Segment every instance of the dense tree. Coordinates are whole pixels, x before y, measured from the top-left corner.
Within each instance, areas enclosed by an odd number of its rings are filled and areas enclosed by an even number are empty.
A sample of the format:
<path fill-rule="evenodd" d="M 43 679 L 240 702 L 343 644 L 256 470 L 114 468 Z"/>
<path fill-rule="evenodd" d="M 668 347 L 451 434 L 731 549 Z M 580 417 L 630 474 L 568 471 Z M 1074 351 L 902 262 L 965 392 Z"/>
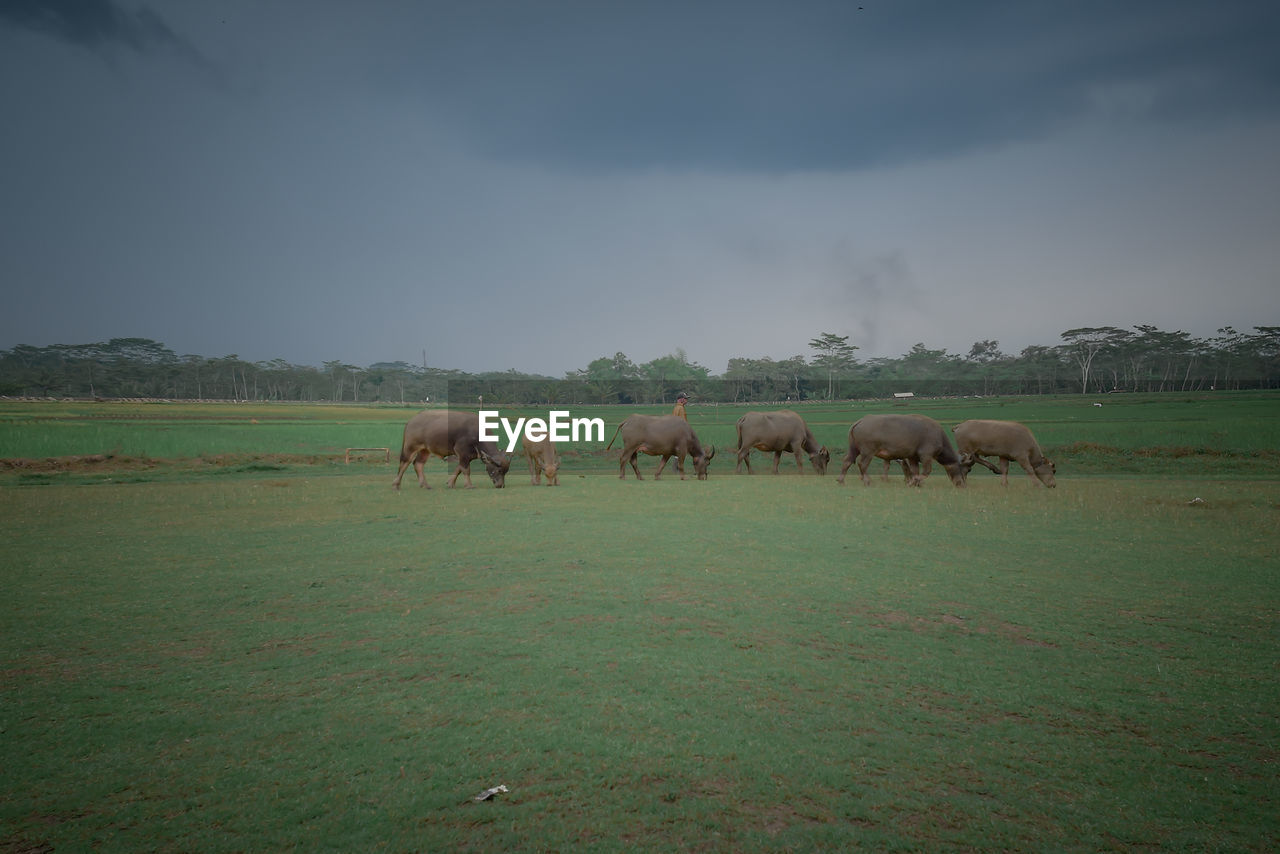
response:
<path fill-rule="evenodd" d="M 1247 337 L 1246 345 L 1249 356 L 1256 366 L 1260 382 L 1269 388 L 1280 386 L 1280 326 L 1256 326 L 1255 333 Z"/>
<path fill-rule="evenodd" d="M 898 390 L 928 395 L 1031 394 L 1125 390 L 1149 392 L 1280 387 L 1280 326 L 1256 326 L 1248 334 L 1227 326 L 1205 341 L 1181 331 L 1166 332 L 1148 324 L 1129 328 L 1085 327 L 1063 331 L 1061 345 L 1029 345 L 1017 357 L 1003 354 L 996 340 L 977 340 L 964 357 L 918 343 L 900 358 L 877 357 L 860 364 L 851 357 L 855 349 L 842 337 L 827 332 L 809 342 L 820 353 L 809 361 L 799 355 L 783 360 L 734 356 L 719 377 L 678 350 L 638 365 L 621 351 L 557 379 L 513 370 L 480 374 L 393 362 L 360 367 L 335 360 L 318 367 L 292 364 L 282 359 L 251 363 L 234 354 L 222 357 L 178 356 L 158 342 L 142 338 L 119 338 L 99 343 L 37 347 L 22 344 L 0 352 L 0 395 L 117 398 L 126 397 L 415 403 L 452 400 L 474 405 L 482 394 L 491 403 L 551 404 L 592 402 L 665 403 L 682 389 L 705 401 L 801 401 L 813 396 L 883 397 Z"/>
<path fill-rule="evenodd" d="M 986 395 L 994 393 L 1008 376 L 1006 370 L 1010 361 L 1009 357 L 1000 351 L 998 340 L 987 339 L 974 343 L 965 359 L 972 374 L 981 384 L 981 394 Z"/>
<path fill-rule="evenodd" d="M 638 372 L 644 379 L 649 402 L 665 403 L 681 390 L 688 391 L 711 375 L 708 368 L 690 361 L 682 348 L 678 348 L 675 353 L 659 357 L 638 367 Z"/>
<path fill-rule="evenodd" d="M 1024 348 L 1010 370 L 1021 378 L 1024 392 L 1038 394 L 1048 393 L 1060 387 L 1059 378 L 1065 365 L 1053 348 L 1041 345 L 1032 345 Z"/>
<path fill-rule="evenodd" d="M 1139 333 L 1126 339 L 1117 347 L 1120 353 L 1129 355 L 1134 369 L 1128 385 L 1133 390 L 1157 391 L 1174 390 L 1186 390 L 1194 364 L 1201 348 L 1200 342 L 1193 340 L 1190 335 L 1182 331 L 1164 332 L 1151 325 L 1139 325 L 1134 327 Z M 1120 387 L 1120 380 L 1117 376 L 1113 381 L 1113 387 Z"/>
<path fill-rule="evenodd" d="M 639 398 L 638 386 L 642 376 L 640 368 L 622 352 L 617 352 L 611 357 L 601 357 L 590 362 L 585 370 L 573 373 L 572 377 L 596 386 L 602 398 L 606 396 L 623 403 L 635 403 Z"/>
<path fill-rule="evenodd" d="M 1109 326 L 1105 327 L 1085 327 L 1068 330 L 1060 334 L 1064 342 L 1060 348 L 1068 360 L 1075 363 L 1080 371 L 1081 393 L 1088 393 L 1095 371 L 1095 362 L 1100 354 L 1106 352 L 1115 353 L 1132 334 L 1124 330 Z"/>
<path fill-rule="evenodd" d="M 850 371 L 855 365 L 854 353 L 859 347 L 848 343 L 849 336 L 840 336 L 828 332 L 810 340 L 809 347 L 819 353 L 812 358 L 812 364 L 825 372 L 827 380 L 827 399 L 833 399 L 836 388 L 836 377 Z"/>

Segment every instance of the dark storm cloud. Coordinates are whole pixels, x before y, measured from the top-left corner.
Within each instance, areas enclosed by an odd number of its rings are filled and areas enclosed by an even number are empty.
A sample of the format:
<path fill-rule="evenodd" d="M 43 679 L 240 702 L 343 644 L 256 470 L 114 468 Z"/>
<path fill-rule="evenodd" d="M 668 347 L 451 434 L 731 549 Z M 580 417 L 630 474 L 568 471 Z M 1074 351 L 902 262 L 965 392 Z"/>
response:
<path fill-rule="evenodd" d="M 692 359 L 720 370 L 732 356 L 790 358 L 822 331 L 851 336 L 862 358 L 902 355 L 915 343 L 965 353 L 975 340 L 999 339 L 1005 352 L 1056 341 L 1062 328 L 1145 323 L 1202 334 L 1274 315 L 1280 190 L 1275 4 L 1218 2 L 911 0 L 832 2 L 521 0 L 271 0 L 87 0 L 79 4 L 0 1 L 0 248 L 4 279 L 23 292 L 0 312 L 0 347 L 151 337 L 181 353 L 360 364 L 400 360 L 475 371 L 514 368 L 557 374 L 619 350 L 642 362 L 684 347 Z M 473 321 L 482 308 L 504 334 L 477 337 Z M 189 57 L 209 56 L 209 74 L 193 73 Z"/>
<path fill-rule="evenodd" d="M 159 46 L 177 46 L 183 44 L 158 14 L 146 7 L 133 12 L 127 11 L 109 0 L 6 0 L 0 7 L 0 22 L 12 26 L 31 29 L 79 45 L 93 47 L 111 44 L 121 44 L 141 52 Z"/>
<path fill-rule="evenodd" d="M 163 51 L 178 57 L 201 71 L 209 82 L 220 84 L 222 76 L 216 67 L 189 41 L 176 33 L 159 14 L 146 6 L 131 11 L 110 0 L 0 0 L 0 26 L 30 30 L 87 49 L 128 48 L 142 55 Z"/>
<path fill-rule="evenodd" d="M 905 162 L 1040 136 L 1064 124 L 1102 114 L 1139 119 L 1199 119 L 1226 112 L 1276 110 L 1280 33 L 1274 4 L 1238 2 L 990 2 L 840 2 L 603 4 L 596 2 L 511 3 L 476 2 L 435 9 L 421 32 L 415 72 L 428 108 L 458 122 L 472 142 L 490 154 L 578 169 L 836 170 Z"/>

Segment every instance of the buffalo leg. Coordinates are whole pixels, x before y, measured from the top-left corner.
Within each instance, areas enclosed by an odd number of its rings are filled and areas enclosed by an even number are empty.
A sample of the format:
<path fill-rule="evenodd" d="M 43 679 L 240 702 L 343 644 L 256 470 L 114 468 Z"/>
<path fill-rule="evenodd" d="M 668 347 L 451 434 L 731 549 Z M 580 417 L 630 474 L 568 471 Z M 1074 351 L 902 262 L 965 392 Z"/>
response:
<path fill-rule="evenodd" d="M 664 455 L 661 459 L 660 463 L 654 475 L 655 480 L 659 479 L 670 457 L 669 455 Z"/>
<path fill-rule="evenodd" d="M 746 462 L 748 474 L 752 474 L 752 471 L 750 461 L 750 454 L 751 450 L 749 446 L 748 448 L 738 450 L 737 465 L 734 473 L 740 473 L 743 463 Z"/>
<path fill-rule="evenodd" d="M 1000 457 L 998 463 L 1000 471 L 1002 486 L 1008 486 L 1008 478 L 1009 460 L 1004 457 Z M 1034 473 L 1031 474 L 1034 478 Z M 1031 473 L 1029 469 L 1027 470 Z"/>
<path fill-rule="evenodd" d="M 458 465 L 448 483 L 448 488 L 454 488 L 459 475 L 462 474 L 465 476 L 465 488 L 470 489 L 474 487 L 471 481 L 469 469 L 470 460 L 465 465 L 460 459 Z"/>
<path fill-rule="evenodd" d="M 855 456 L 851 452 L 845 456 L 839 476 L 837 478 L 837 483 L 843 485 L 848 470 L 853 464 L 855 460 Z"/>
<path fill-rule="evenodd" d="M 861 479 L 865 486 L 869 486 L 871 481 L 868 472 L 870 462 L 873 457 L 871 454 L 863 453 L 858 456 L 857 461 Z"/>
<path fill-rule="evenodd" d="M 461 440 L 457 440 L 453 447 L 453 452 L 457 460 L 457 466 L 448 483 L 448 488 L 454 488 L 459 474 L 465 474 L 465 486 L 469 489 L 473 488 L 470 475 L 470 465 L 471 461 L 475 457 L 468 454 L 464 445 Z"/>
<path fill-rule="evenodd" d="M 397 474 L 393 482 L 393 488 L 398 491 L 400 488 L 401 482 L 403 475 L 410 464 L 411 460 L 402 456 L 398 469 Z"/>
<path fill-rule="evenodd" d="M 889 474 L 893 460 L 885 458 L 881 478 L 886 484 L 889 480 Z M 906 460 L 898 459 L 903 475 L 905 481 L 910 481 L 911 476 Z"/>
<path fill-rule="evenodd" d="M 635 474 L 637 480 L 643 480 L 643 479 L 637 464 L 637 458 L 639 451 L 639 445 L 627 446 L 621 451 L 620 462 L 620 479 L 625 479 L 625 474 L 626 466 L 629 462 Z"/>
<path fill-rule="evenodd" d="M 412 456 L 408 457 L 402 457 L 395 480 L 393 482 L 393 486 L 397 491 L 400 489 L 402 478 L 411 463 L 414 467 L 420 487 L 430 489 L 429 485 L 426 481 L 423 469 L 424 463 L 429 454 L 420 454 L 416 453 Z"/>

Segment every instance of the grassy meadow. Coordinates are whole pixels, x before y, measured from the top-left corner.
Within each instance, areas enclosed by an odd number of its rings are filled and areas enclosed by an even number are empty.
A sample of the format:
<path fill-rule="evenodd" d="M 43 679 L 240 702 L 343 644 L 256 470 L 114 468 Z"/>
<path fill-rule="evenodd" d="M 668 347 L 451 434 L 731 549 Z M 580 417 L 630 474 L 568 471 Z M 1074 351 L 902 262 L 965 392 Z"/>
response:
<path fill-rule="evenodd" d="M 1280 758 L 1280 452 L 1280 395 L 1244 395 L 918 401 L 908 407 L 950 423 L 974 416 L 1025 421 L 1058 464 L 1058 489 L 1037 488 L 1018 470 L 1007 487 L 979 468 L 962 491 L 935 475 L 921 488 L 795 475 L 787 458 L 781 476 L 732 474 L 734 407 L 690 407 L 694 427 L 721 449 L 705 482 L 664 478 L 617 481 L 617 464 L 593 441 L 570 450 L 558 488 L 532 487 L 519 458 L 501 491 L 474 465 L 475 490 L 445 490 L 446 463 L 427 465 L 433 490 L 389 489 L 406 409 L 322 406 L 0 403 L 0 558 L 7 595 L 0 607 L 0 851 L 970 850 L 1275 850 L 1280 844 L 1277 762 Z M 850 421 L 893 404 L 846 403 L 800 409 L 838 463 Z M 575 416 L 604 416 L 610 432 L 630 409 L 567 406 Z M 392 447 L 392 460 L 341 461 L 353 447 Z M 473 796 L 500 783 L 510 790 L 480 803 Z"/>
<path fill-rule="evenodd" d="M 346 447 L 387 447 L 396 458 L 405 422 L 419 407 L 245 403 L 235 404 L 0 401 L 0 456 L 10 470 L 32 472 L 67 469 L 49 458 L 110 456 L 112 460 L 70 465 L 72 469 L 106 471 L 124 468 L 201 469 L 247 465 L 304 466 L 306 471 L 342 463 Z M 796 405 L 819 441 L 828 446 L 837 465 L 847 448 L 848 426 L 866 413 L 893 411 L 919 412 L 950 426 L 969 418 L 1016 420 L 1027 424 L 1059 467 L 1076 474 L 1165 473 L 1196 477 L 1201 474 L 1280 474 L 1280 393 L 1223 393 L 919 400 L 907 402 L 853 401 Z M 605 440 L 570 443 L 564 448 L 570 466 L 579 471 L 616 471 L 618 457 L 603 450 L 618 424 L 631 412 L 666 413 L 670 407 L 555 405 L 576 418 L 602 418 L 606 427 Z M 726 452 L 713 463 L 712 473 L 733 471 L 730 452 L 736 443 L 735 423 L 742 413 L 759 406 L 706 405 L 691 404 L 688 417 L 702 440 Z M 507 418 L 548 416 L 548 407 L 509 407 L 495 406 Z M 375 453 L 363 457 L 382 462 Z"/>

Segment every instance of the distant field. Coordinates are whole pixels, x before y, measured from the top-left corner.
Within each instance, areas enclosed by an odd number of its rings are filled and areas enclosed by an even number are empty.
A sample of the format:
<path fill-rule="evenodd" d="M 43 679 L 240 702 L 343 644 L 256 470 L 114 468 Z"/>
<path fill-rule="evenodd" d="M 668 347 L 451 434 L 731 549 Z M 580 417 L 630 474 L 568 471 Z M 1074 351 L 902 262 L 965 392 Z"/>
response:
<path fill-rule="evenodd" d="M 808 403 L 797 406 L 820 442 L 827 444 L 838 467 L 845 451 L 849 424 L 870 412 L 907 411 L 930 415 L 949 426 L 969 417 L 1019 420 L 1029 425 L 1064 476 L 1106 473 L 1178 474 L 1183 476 L 1280 475 L 1280 393 L 1213 393 L 1191 395 L 1127 395 L 862 402 Z M 89 466 L 98 472 L 124 465 L 171 468 L 264 464 L 280 466 L 332 467 L 349 447 L 387 447 L 396 460 L 404 424 L 417 407 L 293 404 L 76 403 L 0 401 L 0 460 L 25 460 L 28 475 L 34 462 L 53 457 L 112 455 L 113 461 Z M 632 412 L 667 412 L 667 407 L 564 406 L 575 417 L 604 419 L 607 429 L 604 442 L 583 442 L 566 448 L 569 469 L 587 472 L 617 469 L 616 454 L 603 450 L 619 422 Z M 716 445 L 719 455 L 712 465 L 712 474 L 731 472 L 736 419 L 755 406 L 695 405 L 689 407 L 689 418 L 703 441 Z M 548 408 L 498 408 L 505 417 L 547 417 Z M 430 465 L 443 472 L 445 464 L 437 460 Z"/>

